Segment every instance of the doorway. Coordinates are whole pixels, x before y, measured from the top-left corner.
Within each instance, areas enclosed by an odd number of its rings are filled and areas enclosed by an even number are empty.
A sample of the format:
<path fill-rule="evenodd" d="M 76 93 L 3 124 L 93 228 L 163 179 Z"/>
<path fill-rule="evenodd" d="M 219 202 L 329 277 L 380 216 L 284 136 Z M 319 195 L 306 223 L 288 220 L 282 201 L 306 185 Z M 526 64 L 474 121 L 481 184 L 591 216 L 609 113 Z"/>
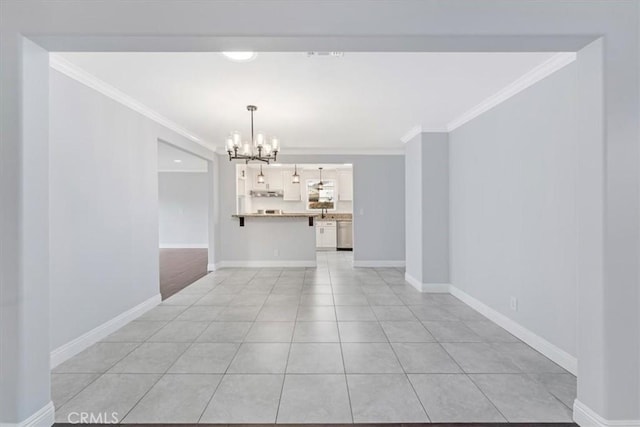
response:
<path fill-rule="evenodd" d="M 208 252 L 208 161 L 164 142 L 158 141 L 158 210 L 159 240 L 159 269 L 160 293 L 163 301 L 207 274 Z"/>

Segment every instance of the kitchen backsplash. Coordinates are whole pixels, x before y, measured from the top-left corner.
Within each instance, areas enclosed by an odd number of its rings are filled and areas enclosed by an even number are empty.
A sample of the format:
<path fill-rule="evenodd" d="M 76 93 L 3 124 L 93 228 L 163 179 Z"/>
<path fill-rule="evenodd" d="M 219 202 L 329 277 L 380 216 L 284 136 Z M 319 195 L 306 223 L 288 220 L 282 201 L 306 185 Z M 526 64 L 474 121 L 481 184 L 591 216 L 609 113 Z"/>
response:
<path fill-rule="evenodd" d="M 285 201 L 281 198 L 259 198 L 255 197 L 251 199 L 251 212 L 245 212 L 248 213 L 253 213 L 260 209 L 280 209 L 287 213 L 305 213 L 310 212 L 305 209 L 305 203 L 302 201 Z M 329 212 L 342 213 L 352 213 L 352 201 L 337 201 L 336 211 L 331 211 Z"/>

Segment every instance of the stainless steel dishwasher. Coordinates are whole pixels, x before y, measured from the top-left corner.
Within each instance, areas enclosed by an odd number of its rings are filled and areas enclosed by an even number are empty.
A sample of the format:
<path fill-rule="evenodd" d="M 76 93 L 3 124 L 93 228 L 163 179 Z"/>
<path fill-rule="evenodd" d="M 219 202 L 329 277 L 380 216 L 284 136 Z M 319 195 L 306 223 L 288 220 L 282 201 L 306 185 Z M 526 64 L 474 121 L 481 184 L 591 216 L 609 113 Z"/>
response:
<path fill-rule="evenodd" d="M 337 221 L 337 250 L 353 250 L 353 242 L 352 225 L 352 221 Z"/>

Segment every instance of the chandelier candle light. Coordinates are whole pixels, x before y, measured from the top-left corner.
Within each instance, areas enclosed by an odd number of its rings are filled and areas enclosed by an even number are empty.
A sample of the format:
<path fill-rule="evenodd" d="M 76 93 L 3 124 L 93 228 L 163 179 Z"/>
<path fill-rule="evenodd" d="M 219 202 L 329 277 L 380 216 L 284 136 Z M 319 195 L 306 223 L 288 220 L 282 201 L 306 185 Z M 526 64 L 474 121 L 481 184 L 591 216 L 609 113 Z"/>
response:
<path fill-rule="evenodd" d="M 254 113 L 258 108 L 253 105 L 248 105 L 247 108 L 251 115 L 251 141 L 242 143 L 241 134 L 237 131 L 233 132 L 227 140 L 226 145 L 226 150 L 229 155 L 229 160 L 244 160 L 246 164 L 253 160 L 263 162 L 268 164 L 272 161 L 276 161 L 277 155 L 279 151 L 279 140 L 276 138 L 271 138 L 271 142 L 267 144 L 267 139 L 264 134 L 260 133 L 254 136 Z"/>

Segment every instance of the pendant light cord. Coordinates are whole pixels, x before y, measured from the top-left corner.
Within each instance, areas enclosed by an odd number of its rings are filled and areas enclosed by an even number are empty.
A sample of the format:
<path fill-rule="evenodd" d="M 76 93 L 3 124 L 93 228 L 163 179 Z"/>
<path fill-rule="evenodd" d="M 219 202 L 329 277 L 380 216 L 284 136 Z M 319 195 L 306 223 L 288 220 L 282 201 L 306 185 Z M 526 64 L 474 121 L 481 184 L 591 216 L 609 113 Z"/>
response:
<path fill-rule="evenodd" d="M 253 145 L 255 146 L 254 129 L 254 110 L 252 109 L 250 110 L 251 118 L 251 140 Z"/>

